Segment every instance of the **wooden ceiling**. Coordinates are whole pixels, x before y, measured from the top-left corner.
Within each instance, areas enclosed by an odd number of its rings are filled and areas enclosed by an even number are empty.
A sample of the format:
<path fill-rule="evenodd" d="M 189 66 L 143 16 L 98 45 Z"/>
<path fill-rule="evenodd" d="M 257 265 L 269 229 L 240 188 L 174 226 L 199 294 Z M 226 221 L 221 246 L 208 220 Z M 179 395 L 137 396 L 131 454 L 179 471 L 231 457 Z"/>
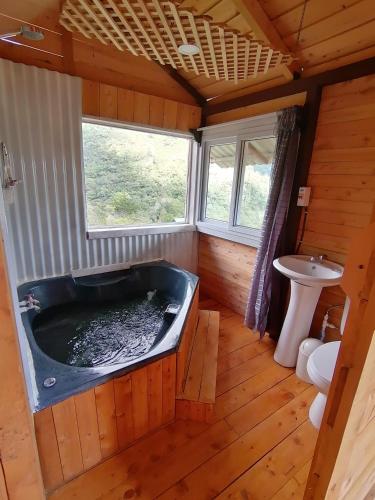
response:
<path fill-rule="evenodd" d="M 245 17 L 244 12 L 247 8 L 254 9 L 257 3 L 266 15 L 268 22 L 263 20 L 263 24 L 259 23 L 257 34 L 259 38 L 263 31 L 263 38 L 270 38 L 270 25 L 276 30 L 284 47 L 296 56 L 300 65 L 303 69 L 302 77 L 321 72 L 369 57 L 375 56 L 375 9 L 374 0 L 307 0 L 299 43 L 296 42 L 304 4 L 303 0 L 260 0 L 256 2 L 249 0 L 184 0 L 182 5 L 196 8 L 198 13 L 209 15 L 217 22 L 223 22 L 243 33 L 251 32 L 254 26 L 250 27 L 249 16 Z M 243 94 L 279 85 L 288 81 L 288 77 L 281 69 L 262 75 L 250 82 L 241 82 L 235 87 L 225 82 L 215 82 L 193 74 L 184 74 L 185 78 L 207 98 L 218 97 L 218 102 Z"/>
<path fill-rule="evenodd" d="M 196 14 L 210 16 L 215 23 L 224 23 L 233 29 L 261 40 L 275 49 L 292 53 L 298 58 L 298 68 L 279 67 L 246 80 L 228 81 L 180 69 L 179 74 L 205 98 L 218 102 L 240 95 L 280 85 L 291 79 L 293 70 L 303 70 L 302 77 L 375 56 L 375 21 L 374 0 L 307 0 L 299 42 L 296 42 L 303 9 L 304 0 L 182 0 L 181 7 L 195 10 Z M 46 39 L 38 44 L 19 39 L 23 46 L 12 46 L 8 43 L 0 42 L 0 56 L 49 68 L 76 73 L 87 78 L 97 79 L 98 75 L 107 83 L 192 103 L 192 97 L 155 63 L 143 57 L 134 56 L 129 52 L 103 47 L 99 41 L 88 40 L 82 35 L 74 35 L 73 43 L 68 43 L 63 29 L 58 23 L 61 5 L 59 0 L 2 0 L 0 7 L 0 28 L 2 32 L 17 28 L 22 22 L 39 25 L 45 31 Z M 69 70 L 69 59 L 75 68 Z"/>

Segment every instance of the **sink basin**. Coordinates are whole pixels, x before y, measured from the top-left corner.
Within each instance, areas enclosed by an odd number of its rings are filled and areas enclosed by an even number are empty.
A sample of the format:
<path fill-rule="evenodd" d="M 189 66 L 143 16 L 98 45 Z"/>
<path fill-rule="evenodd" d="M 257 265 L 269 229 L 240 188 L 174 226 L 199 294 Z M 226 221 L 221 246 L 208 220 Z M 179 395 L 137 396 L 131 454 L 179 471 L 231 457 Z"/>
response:
<path fill-rule="evenodd" d="M 311 256 L 301 255 L 287 255 L 274 260 L 273 263 L 274 267 L 288 278 L 303 285 L 313 287 L 321 287 L 334 286 L 339 284 L 341 280 L 343 272 L 343 267 L 335 263 L 325 259 L 321 261 L 317 260 L 311 261 Z"/>
<path fill-rule="evenodd" d="M 273 358 L 280 364 L 287 367 L 293 367 L 296 365 L 299 347 L 301 342 L 304 338 L 308 337 L 314 313 L 323 287 L 334 286 L 340 283 L 343 272 L 343 267 L 333 262 L 326 260 L 314 260 L 311 256 L 303 255 L 287 255 L 274 260 L 273 264 L 276 269 L 291 280 L 291 291 L 288 309 Z"/>

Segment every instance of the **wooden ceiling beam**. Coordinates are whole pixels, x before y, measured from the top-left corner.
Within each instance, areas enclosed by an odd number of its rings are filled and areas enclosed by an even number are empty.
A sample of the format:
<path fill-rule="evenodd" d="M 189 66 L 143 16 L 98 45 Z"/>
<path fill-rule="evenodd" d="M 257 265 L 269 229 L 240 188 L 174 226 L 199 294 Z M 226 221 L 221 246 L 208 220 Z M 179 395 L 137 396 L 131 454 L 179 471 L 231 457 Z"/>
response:
<path fill-rule="evenodd" d="M 162 69 L 193 97 L 199 105 L 199 106 L 204 107 L 207 105 L 207 101 L 205 97 L 204 97 L 186 80 L 180 75 L 176 69 L 169 65 L 161 65 L 155 61 L 156 65 L 157 63 L 161 69 Z"/>
<path fill-rule="evenodd" d="M 367 59 L 305 78 L 294 80 L 278 86 L 269 88 L 258 92 L 251 93 L 216 104 L 212 103 L 205 106 L 204 113 L 206 117 L 212 115 L 232 110 L 238 108 L 292 95 L 311 90 L 317 86 L 331 85 L 373 74 L 375 74 L 375 57 Z"/>
<path fill-rule="evenodd" d="M 274 50 L 278 50 L 286 54 L 290 53 L 289 49 L 285 44 L 274 26 L 261 6 L 258 0 L 232 0 L 240 14 L 242 15 L 257 38 L 273 48 Z M 289 80 L 294 80 L 294 71 L 298 71 L 298 65 L 295 63 L 289 66 L 282 64 L 281 69 L 285 77 Z"/>

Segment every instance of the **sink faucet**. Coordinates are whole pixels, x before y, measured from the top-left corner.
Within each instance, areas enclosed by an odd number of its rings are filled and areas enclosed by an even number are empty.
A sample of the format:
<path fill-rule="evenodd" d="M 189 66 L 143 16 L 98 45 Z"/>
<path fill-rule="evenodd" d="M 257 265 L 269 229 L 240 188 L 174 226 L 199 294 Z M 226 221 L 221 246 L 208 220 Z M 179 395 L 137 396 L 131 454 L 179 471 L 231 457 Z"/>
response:
<path fill-rule="evenodd" d="M 321 262 L 328 257 L 326 256 L 328 255 L 322 254 L 318 256 L 312 256 L 310 259 L 311 262 Z"/>
<path fill-rule="evenodd" d="M 24 312 L 34 309 L 36 312 L 40 312 L 40 303 L 37 299 L 36 300 L 32 294 L 27 294 L 24 298 L 24 300 L 19 302 L 20 309 L 21 313 Z"/>

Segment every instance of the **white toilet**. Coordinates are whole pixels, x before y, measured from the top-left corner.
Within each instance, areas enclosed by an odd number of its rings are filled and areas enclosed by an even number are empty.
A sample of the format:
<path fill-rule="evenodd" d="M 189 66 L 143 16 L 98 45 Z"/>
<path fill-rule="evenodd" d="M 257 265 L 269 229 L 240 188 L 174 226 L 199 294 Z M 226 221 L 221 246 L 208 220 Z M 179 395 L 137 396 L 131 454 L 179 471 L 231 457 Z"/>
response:
<path fill-rule="evenodd" d="M 341 341 L 334 341 L 322 345 L 315 350 L 310 356 L 307 363 L 307 371 L 310 378 L 314 385 L 318 388 L 319 392 L 312 404 L 309 411 L 309 417 L 313 425 L 319 430 L 324 412 L 327 399 L 327 395 L 329 390 L 335 368 Z M 340 328 L 341 335 L 343 334 L 350 304 L 349 300 L 347 297 L 344 307 Z"/>
<path fill-rule="evenodd" d="M 309 357 L 307 365 L 307 372 L 314 385 L 318 388 L 319 393 L 315 398 L 309 410 L 309 417 L 315 428 L 319 429 L 321 424 L 322 419 L 327 399 L 327 396 L 332 379 L 341 342 L 342 341 L 335 341 L 333 342 L 329 342 L 318 347 Z"/>

